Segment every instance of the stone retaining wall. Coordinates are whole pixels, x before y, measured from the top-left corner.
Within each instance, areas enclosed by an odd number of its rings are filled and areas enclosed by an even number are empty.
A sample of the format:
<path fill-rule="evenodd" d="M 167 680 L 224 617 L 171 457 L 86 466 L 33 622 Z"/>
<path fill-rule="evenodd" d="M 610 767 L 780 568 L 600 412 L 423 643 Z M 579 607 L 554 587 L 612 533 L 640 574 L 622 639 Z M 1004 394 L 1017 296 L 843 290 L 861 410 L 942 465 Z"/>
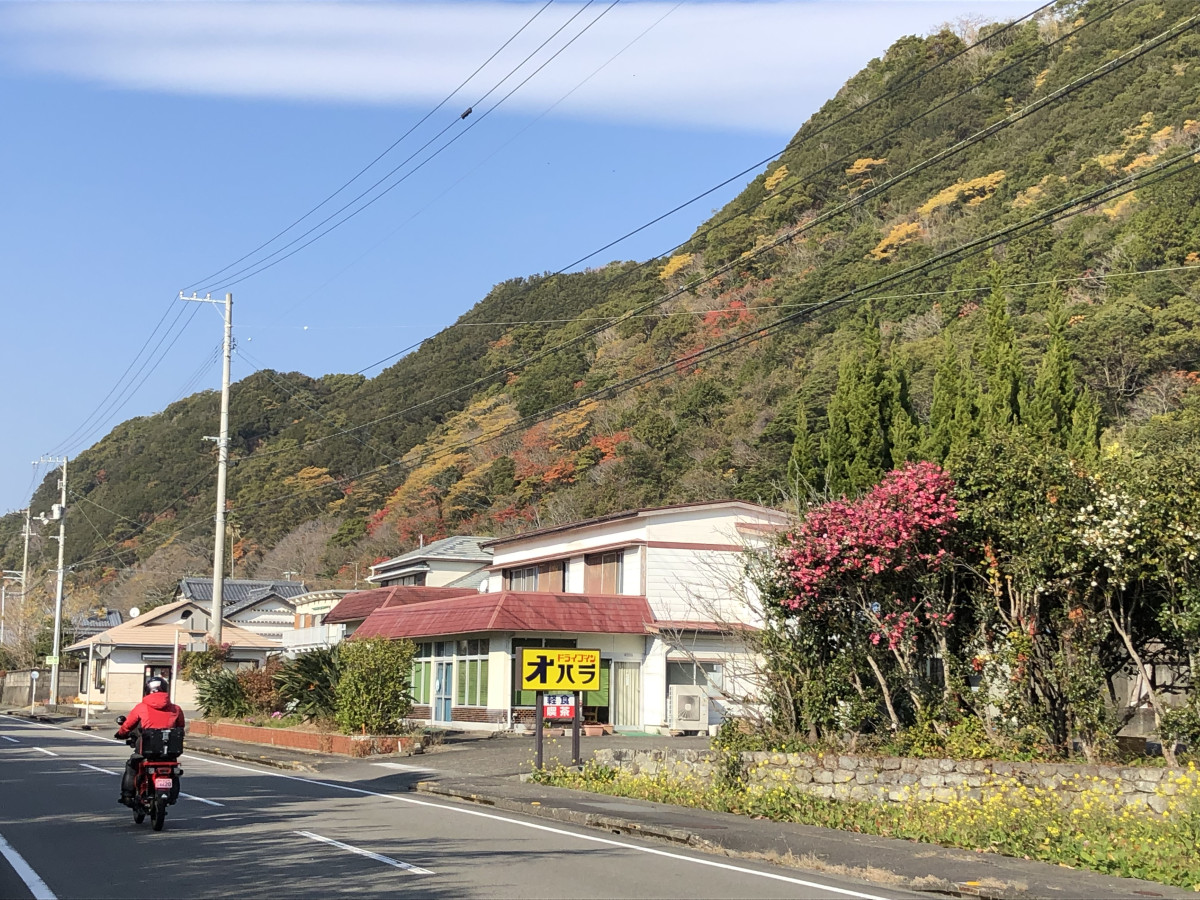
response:
<path fill-rule="evenodd" d="M 1029 788 L 1052 790 L 1063 803 L 1069 803 L 1086 789 L 1103 791 L 1119 806 L 1148 806 L 1161 812 L 1176 789 L 1174 780 L 1184 774 L 1182 770 L 1159 767 L 1126 767 L 1078 765 L 1066 763 L 1025 763 L 979 760 L 918 759 L 827 754 L 752 752 L 740 754 L 742 775 L 747 784 L 767 788 L 783 787 L 823 798 L 899 802 L 909 799 L 943 802 L 962 797 L 981 798 L 984 786 L 998 782 L 1017 783 Z M 716 775 L 719 760 L 713 751 L 612 749 L 594 751 L 594 762 L 638 774 L 710 780 Z"/>
<path fill-rule="evenodd" d="M 408 736 L 366 736 L 333 734 L 201 720 L 188 721 L 187 730 L 189 735 L 211 737 L 264 745 L 358 757 L 403 752 L 411 752 L 417 740 Z"/>

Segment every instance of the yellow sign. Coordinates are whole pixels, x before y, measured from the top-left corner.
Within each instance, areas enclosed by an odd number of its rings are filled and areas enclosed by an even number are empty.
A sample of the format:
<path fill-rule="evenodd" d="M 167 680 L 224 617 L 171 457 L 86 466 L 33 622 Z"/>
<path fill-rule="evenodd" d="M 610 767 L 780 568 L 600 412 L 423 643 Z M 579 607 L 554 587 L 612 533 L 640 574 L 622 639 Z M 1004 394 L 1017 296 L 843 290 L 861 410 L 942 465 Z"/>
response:
<path fill-rule="evenodd" d="M 521 690 L 564 691 L 576 691 L 599 690 L 601 683 L 601 662 L 599 650 L 576 649 L 521 648 Z"/>

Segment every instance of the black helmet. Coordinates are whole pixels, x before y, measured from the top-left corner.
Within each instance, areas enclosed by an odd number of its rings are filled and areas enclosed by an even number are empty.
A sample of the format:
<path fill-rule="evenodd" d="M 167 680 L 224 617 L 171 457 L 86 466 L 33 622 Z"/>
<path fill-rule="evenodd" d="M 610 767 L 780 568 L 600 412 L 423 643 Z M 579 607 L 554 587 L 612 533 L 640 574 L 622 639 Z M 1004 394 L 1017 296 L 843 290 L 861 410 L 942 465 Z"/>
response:
<path fill-rule="evenodd" d="M 165 679 L 156 676 L 148 679 L 146 685 L 146 693 L 163 692 L 168 692 L 168 686 Z"/>

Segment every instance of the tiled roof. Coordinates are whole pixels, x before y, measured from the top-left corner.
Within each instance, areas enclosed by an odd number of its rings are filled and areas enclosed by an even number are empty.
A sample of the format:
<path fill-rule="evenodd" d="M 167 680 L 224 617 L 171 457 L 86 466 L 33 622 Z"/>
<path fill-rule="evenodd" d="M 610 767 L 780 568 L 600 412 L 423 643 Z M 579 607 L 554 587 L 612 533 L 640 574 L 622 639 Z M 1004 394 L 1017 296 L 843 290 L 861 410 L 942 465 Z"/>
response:
<path fill-rule="evenodd" d="M 202 630 L 190 630 L 174 624 L 155 624 L 166 615 L 183 606 L 196 606 L 192 601 L 184 600 L 162 606 L 71 645 L 66 651 L 86 649 L 89 644 L 96 644 L 143 647 L 173 647 L 177 632 L 181 643 L 186 643 L 203 640 L 206 632 Z M 281 644 L 225 621 L 222 626 L 222 643 L 228 643 L 233 649 L 279 649 Z"/>
<path fill-rule="evenodd" d="M 415 586 L 411 585 L 401 585 L 347 593 L 323 618 L 323 624 L 337 624 L 364 620 L 377 609 L 383 606 L 399 606 L 426 602 L 461 596 L 469 591 L 461 588 Z"/>
<path fill-rule="evenodd" d="M 294 598 L 279 594 L 273 586 L 250 590 L 244 598 L 233 602 L 224 602 L 223 607 L 225 616 L 232 615 L 250 607 L 272 596 L 277 598 L 293 608 L 295 604 Z M 302 596 L 302 591 L 294 595 L 294 597 Z"/>
<path fill-rule="evenodd" d="M 455 588 L 460 588 L 466 591 L 478 591 L 480 586 L 489 576 L 489 570 L 486 568 L 481 568 L 449 583 L 444 587 Z"/>
<path fill-rule="evenodd" d="M 72 618 L 72 626 L 76 638 L 82 639 L 101 632 L 121 624 L 123 620 L 120 612 L 115 610 L 107 612 L 104 616 L 90 616 L 80 615 Z"/>
<path fill-rule="evenodd" d="M 370 614 L 355 633 L 355 637 L 413 638 L 495 631 L 627 634 L 643 634 L 654 618 L 645 597 L 609 595 L 505 591 L 487 594 L 476 593 L 455 598 L 399 607 L 382 607 Z"/>
<path fill-rule="evenodd" d="M 492 561 L 492 551 L 481 546 L 482 542 L 489 539 L 480 536 L 464 535 L 456 535 L 432 542 L 424 546 L 372 566 L 373 577 L 383 571 L 430 559 L 442 559 L 486 563 Z"/>
<path fill-rule="evenodd" d="M 223 582 L 222 600 L 225 607 L 247 600 L 255 591 L 268 590 L 283 598 L 291 598 L 307 592 L 307 587 L 301 582 L 283 580 L 275 581 L 225 578 Z M 211 602 L 213 591 L 213 578 L 187 577 L 180 581 L 180 598 L 202 603 Z"/>

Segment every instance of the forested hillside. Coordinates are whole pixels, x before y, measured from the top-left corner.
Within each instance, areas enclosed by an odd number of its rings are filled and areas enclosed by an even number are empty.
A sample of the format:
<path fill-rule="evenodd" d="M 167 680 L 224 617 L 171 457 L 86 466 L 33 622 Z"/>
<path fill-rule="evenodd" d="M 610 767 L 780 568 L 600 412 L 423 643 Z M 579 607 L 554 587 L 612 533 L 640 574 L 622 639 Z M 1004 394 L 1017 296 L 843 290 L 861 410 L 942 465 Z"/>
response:
<path fill-rule="evenodd" d="M 903 39 L 853 78 L 794 137 L 783 154 L 669 258 L 503 282 L 451 327 L 374 378 L 260 371 L 233 389 L 229 516 L 236 573 L 274 577 L 299 570 L 309 582 L 349 584 L 356 567 L 448 533 L 497 534 L 650 504 L 735 497 L 779 506 L 815 494 L 860 494 L 903 461 L 968 459 L 973 439 L 999 422 L 1085 463 L 1106 454 L 1190 445 L 1200 421 L 1200 156 L 1200 36 L 1191 0 L 1098 0 L 1064 3 L 1035 21 Z M 182 573 L 209 568 L 215 460 L 216 395 L 206 392 L 120 426 L 72 462 L 67 557 L 76 598 L 117 607 L 160 600 Z M 3 569 L 21 568 L 20 518 L 0 521 Z M 56 499 L 52 476 L 32 498 L 37 511 Z M 47 540 L 34 548 L 40 566 L 53 565 Z"/>

